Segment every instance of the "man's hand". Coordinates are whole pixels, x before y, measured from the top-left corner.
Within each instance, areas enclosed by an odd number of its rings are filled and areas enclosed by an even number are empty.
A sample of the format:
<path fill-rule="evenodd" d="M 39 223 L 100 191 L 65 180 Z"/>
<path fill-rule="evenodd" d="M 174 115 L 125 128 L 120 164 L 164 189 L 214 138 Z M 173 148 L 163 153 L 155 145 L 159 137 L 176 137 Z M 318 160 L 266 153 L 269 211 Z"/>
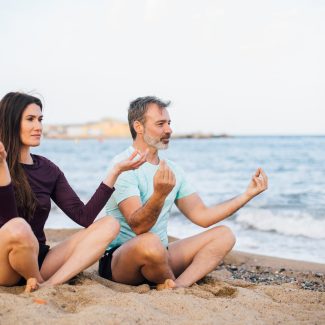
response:
<path fill-rule="evenodd" d="M 170 168 L 168 166 L 164 160 L 161 160 L 159 167 L 154 177 L 154 193 L 164 198 L 168 196 L 168 195 L 173 189 L 176 183 L 176 179 L 174 174 Z"/>
<path fill-rule="evenodd" d="M 255 173 L 252 177 L 252 179 L 245 193 L 248 197 L 250 199 L 254 197 L 264 191 L 268 188 L 268 178 L 264 171 L 260 168 L 258 168 Z"/>
<path fill-rule="evenodd" d="M 4 147 L 3 143 L 0 140 L 0 163 L 2 163 L 6 162 L 7 154 Z"/>
<path fill-rule="evenodd" d="M 165 202 L 166 197 L 173 189 L 176 183 L 175 176 L 171 169 L 167 166 L 166 162 L 162 160 L 157 171 L 156 172 L 153 180 L 154 192 L 143 206 L 139 196 L 132 196 L 120 202 L 119 207 L 120 210 L 126 219 L 129 225 L 134 232 L 134 233 L 138 235 L 149 231 L 154 225 L 156 223 Z"/>

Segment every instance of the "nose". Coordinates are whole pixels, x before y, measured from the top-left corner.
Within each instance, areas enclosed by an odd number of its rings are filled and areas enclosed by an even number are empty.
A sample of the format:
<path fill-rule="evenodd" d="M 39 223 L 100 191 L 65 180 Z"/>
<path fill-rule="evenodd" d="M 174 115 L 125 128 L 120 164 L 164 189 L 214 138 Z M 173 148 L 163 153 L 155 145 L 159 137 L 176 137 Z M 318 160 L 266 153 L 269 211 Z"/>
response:
<path fill-rule="evenodd" d="M 164 131 L 165 133 L 170 134 L 173 132 L 169 124 L 167 124 Z"/>
<path fill-rule="evenodd" d="M 34 126 L 35 131 L 36 130 L 40 130 L 41 131 L 43 127 L 42 125 L 42 121 L 36 120 L 35 119 Z"/>

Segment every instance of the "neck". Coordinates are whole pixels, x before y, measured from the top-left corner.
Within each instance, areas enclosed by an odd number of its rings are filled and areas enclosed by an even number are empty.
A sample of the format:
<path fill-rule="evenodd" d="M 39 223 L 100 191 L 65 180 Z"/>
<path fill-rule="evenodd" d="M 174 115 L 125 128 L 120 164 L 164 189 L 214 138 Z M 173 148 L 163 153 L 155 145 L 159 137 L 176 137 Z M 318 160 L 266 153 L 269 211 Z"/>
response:
<path fill-rule="evenodd" d="M 20 163 L 27 164 L 33 164 L 33 162 L 30 152 L 30 148 L 25 146 L 21 148 L 20 155 Z"/>
<path fill-rule="evenodd" d="M 147 155 L 146 161 L 152 164 L 159 164 L 159 161 L 158 150 L 154 147 L 147 145 L 142 139 L 136 138 L 133 143 L 133 147 L 141 152 L 143 152 L 147 150 L 148 149 L 149 151 Z"/>

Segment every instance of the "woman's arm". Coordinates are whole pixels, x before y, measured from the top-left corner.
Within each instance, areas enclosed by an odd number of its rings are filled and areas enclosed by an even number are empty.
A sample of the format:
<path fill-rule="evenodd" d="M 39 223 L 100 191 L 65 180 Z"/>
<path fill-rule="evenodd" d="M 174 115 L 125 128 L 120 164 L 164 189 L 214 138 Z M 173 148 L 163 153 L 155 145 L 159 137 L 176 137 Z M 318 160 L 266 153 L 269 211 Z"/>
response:
<path fill-rule="evenodd" d="M 85 205 L 71 187 L 61 171 L 56 184 L 55 189 L 51 197 L 53 200 L 60 208 L 66 214 L 73 220 L 81 226 L 88 227 L 94 220 L 103 208 L 114 191 L 113 187 L 117 178 L 122 172 L 135 169 L 141 166 L 146 160 L 146 153 L 140 154 L 138 159 L 134 160 L 134 158 L 139 154 L 136 150 L 129 158 L 114 165 L 104 180 L 99 186 L 89 201 Z"/>

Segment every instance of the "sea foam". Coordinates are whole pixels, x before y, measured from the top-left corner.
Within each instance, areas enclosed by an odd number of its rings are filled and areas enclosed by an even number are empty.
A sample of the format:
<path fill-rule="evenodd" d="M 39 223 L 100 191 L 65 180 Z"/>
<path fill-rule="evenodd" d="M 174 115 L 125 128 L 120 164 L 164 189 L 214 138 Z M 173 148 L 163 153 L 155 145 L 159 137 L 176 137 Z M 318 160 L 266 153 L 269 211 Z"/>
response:
<path fill-rule="evenodd" d="M 281 234 L 293 236 L 303 236 L 316 239 L 325 239 L 325 219 L 316 219 L 306 212 L 292 211 L 283 211 L 283 210 L 276 212 L 264 209 L 253 209 L 251 208 L 240 211 L 236 219 L 236 223 L 238 223 L 244 227 L 264 231 L 273 231 Z"/>

